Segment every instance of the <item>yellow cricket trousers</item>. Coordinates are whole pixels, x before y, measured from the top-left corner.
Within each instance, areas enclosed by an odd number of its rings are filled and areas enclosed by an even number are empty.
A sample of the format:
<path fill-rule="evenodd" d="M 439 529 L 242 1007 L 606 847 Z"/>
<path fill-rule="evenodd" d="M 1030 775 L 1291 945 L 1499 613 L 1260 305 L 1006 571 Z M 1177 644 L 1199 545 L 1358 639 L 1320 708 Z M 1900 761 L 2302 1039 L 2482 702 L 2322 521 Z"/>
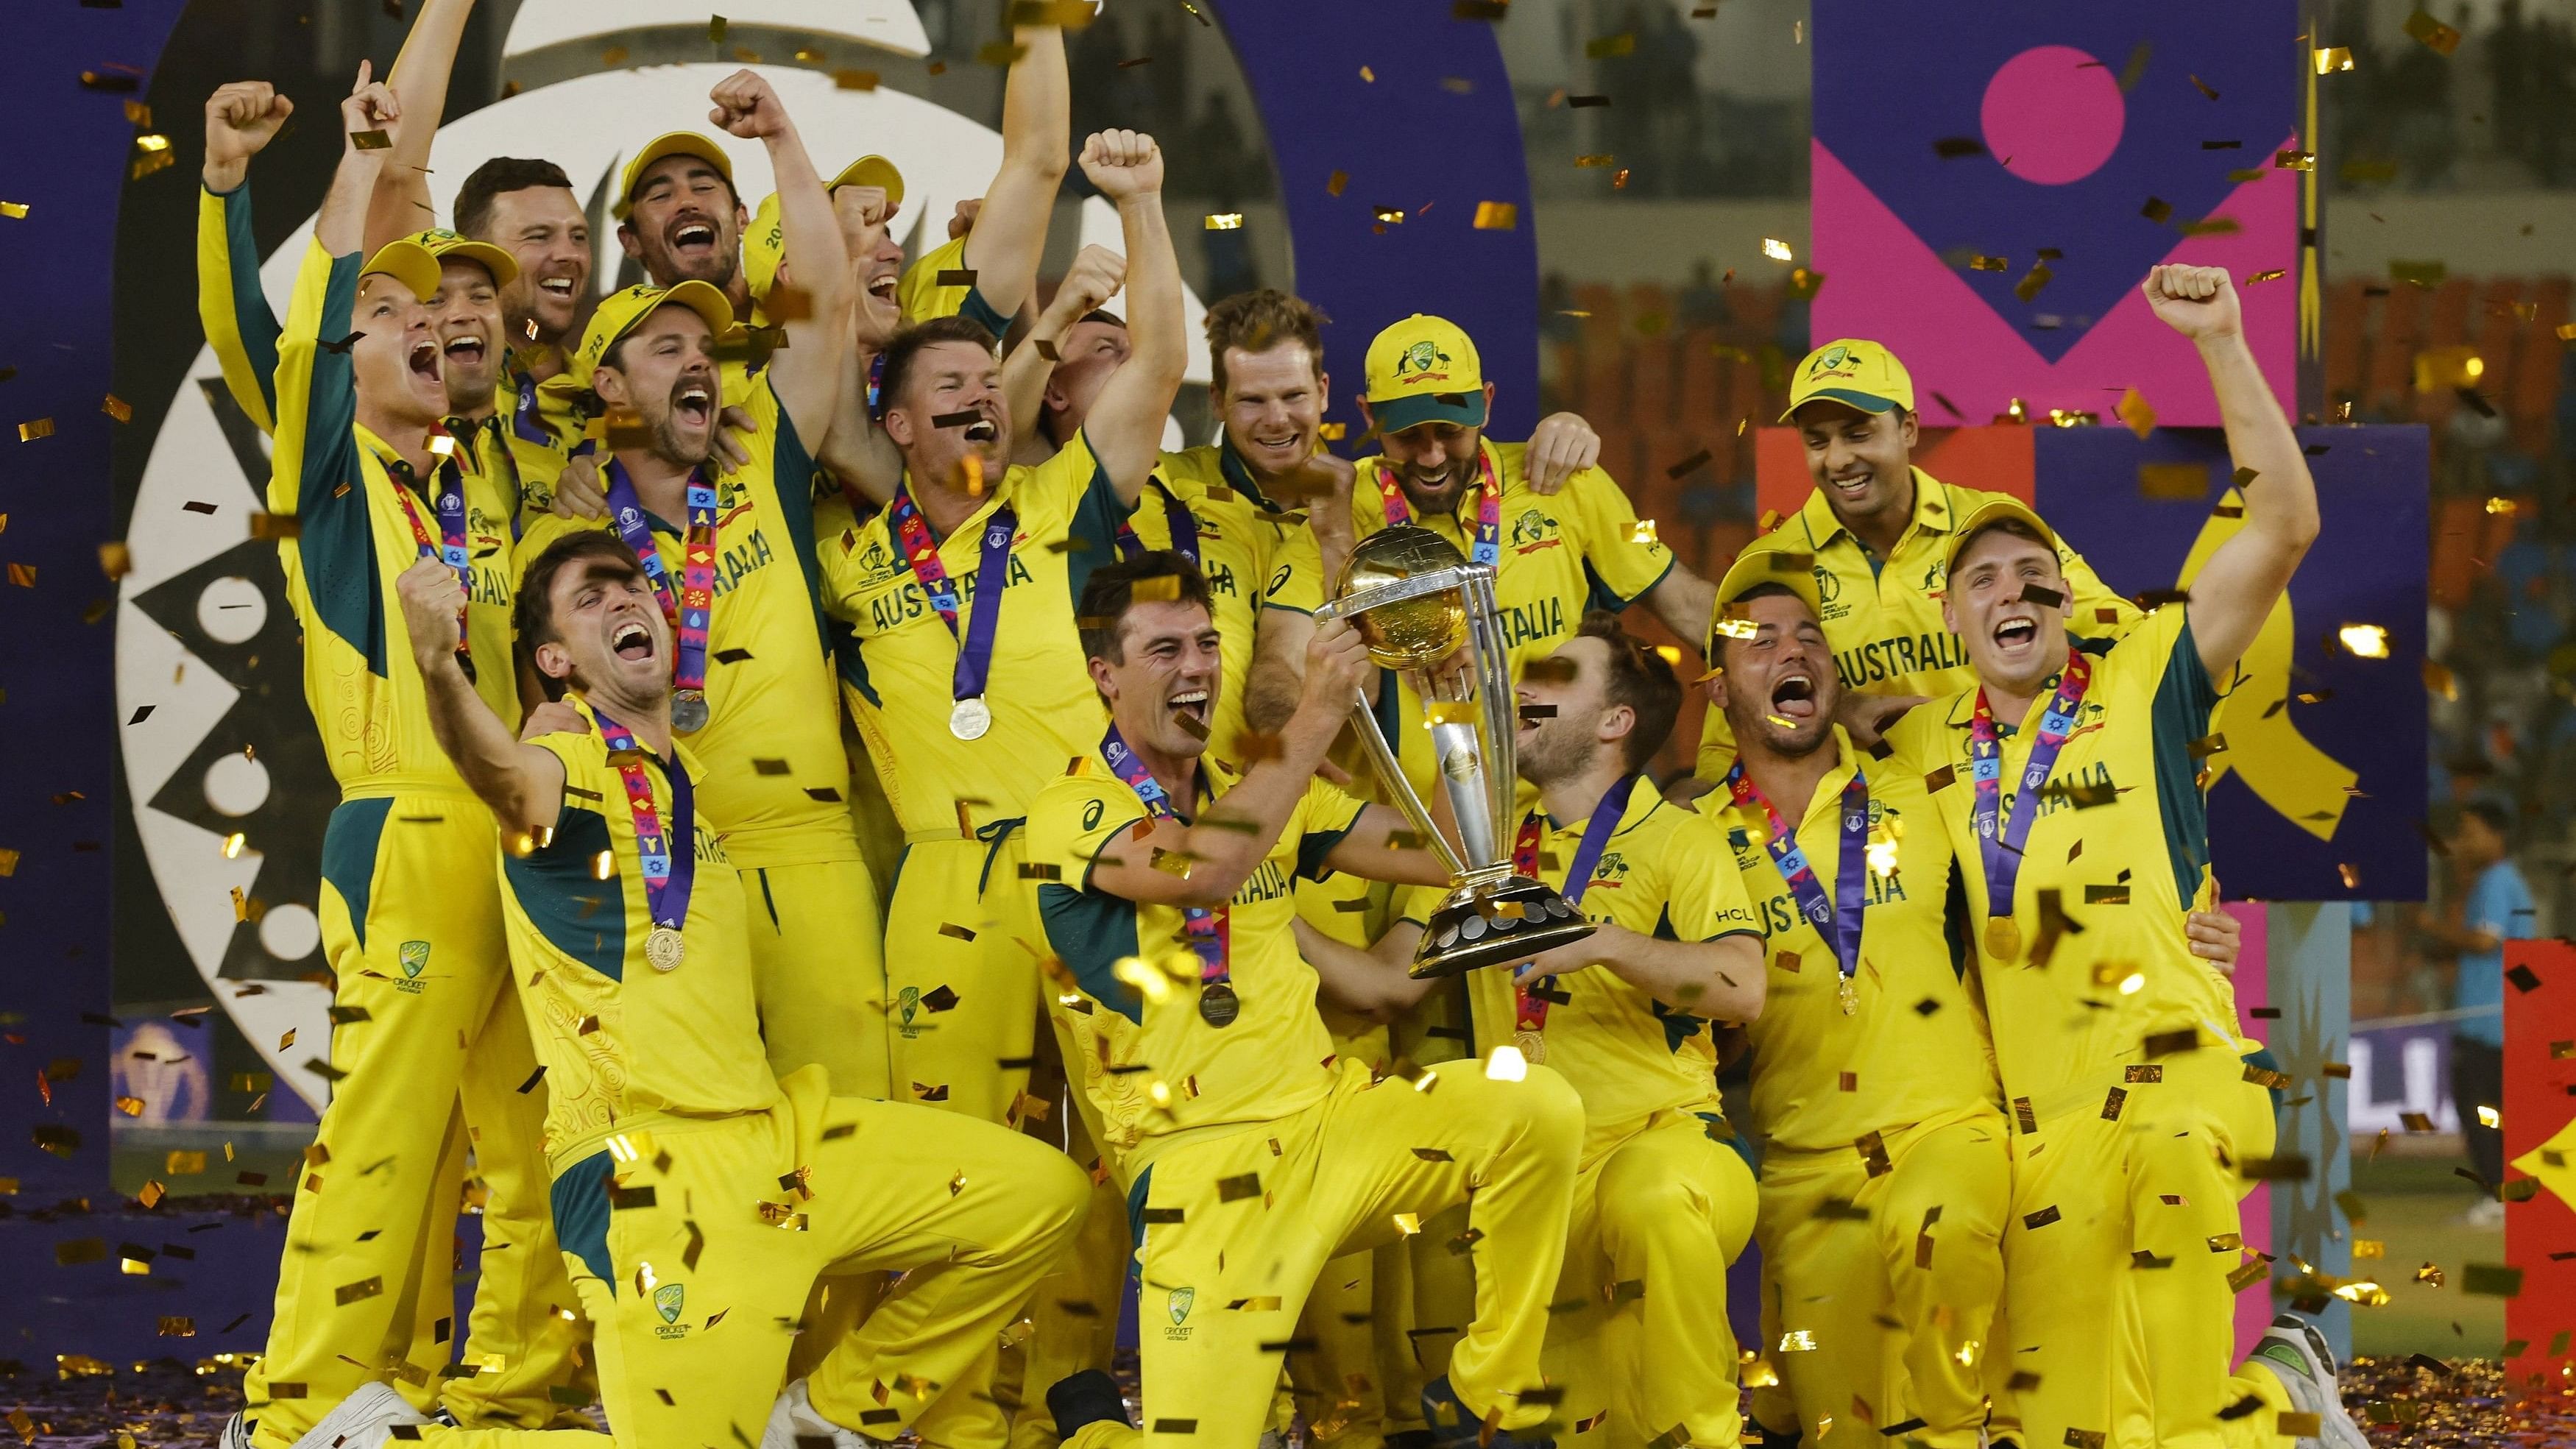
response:
<path fill-rule="evenodd" d="M 750 950 L 762 1031 L 772 1072 L 782 1078 L 811 1063 L 827 1066 L 835 1095 L 881 1099 L 892 1097 L 883 943 L 886 931 L 875 886 L 863 860 L 742 868 L 738 872 L 748 901 Z"/>
<path fill-rule="evenodd" d="M 1753 1415 L 1776 1433 L 1804 1432 L 1822 1449 L 1862 1449 L 1896 1435 L 1939 1449 L 1976 1449 L 1987 1418 L 1983 1379 L 2005 1281 L 2001 1242 L 2011 1191 L 2011 1165 L 2003 1116 L 1986 1106 L 1882 1135 L 1883 1166 L 1858 1148 L 1829 1153 L 1773 1150 L 1763 1158 L 1758 1235 L 1762 1250 L 1765 1353 L 1780 1382 L 1755 1390 Z"/>
<path fill-rule="evenodd" d="M 1142 1443 L 1154 1449 L 1244 1448 L 1257 1440 L 1271 1409 L 1282 1356 L 1317 1274 L 1330 1258 L 1399 1240 L 1451 1205 L 1469 1204 L 1469 1226 L 1444 1247 L 1474 1261 L 1478 1312 L 1450 1354 L 1450 1380 L 1464 1403 L 1517 1432 L 1550 1420 L 1553 1394 L 1537 1393 L 1549 1298 L 1558 1276 L 1582 1130 L 1581 1100 L 1560 1076 L 1534 1067 L 1523 1081 L 1494 1081 L 1472 1060 L 1433 1067 L 1417 1084 L 1398 1077 L 1373 1083 L 1361 1064 L 1344 1062 L 1330 1096 L 1290 1116 L 1222 1135 L 1174 1143 L 1154 1153 L 1132 1196 L 1141 1233 L 1139 1318 L 1143 1429 L 1104 1423 L 1086 1426 L 1071 1442 L 1075 1449 Z"/>
<path fill-rule="evenodd" d="M 496 830 L 484 805 L 463 794 L 422 793 L 345 799 L 326 825 L 320 910 L 323 951 L 336 980 L 329 1058 L 338 1076 L 294 1196 L 267 1351 L 245 1378 L 246 1409 L 261 1449 L 287 1449 L 360 1383 L 390 1380 L 420 1409 L 442 1402 L 460 1421 L 539 1428 L 570 1414 L 549 1399 L 555 1385 L 586 1402 L 587 1376 L 574 1359 L 584 1331 L 557 1311 L 574 1307 L 546 1207 L 542 1146 L 544 1089 L 507 962 L 495 871 Z M 453 1232 L 468 1140 L 487 1189 L 479 1273 L 468 1329 L 469 1376 L 439 1377 L 453 1350 Z"/>
<path fill-rule="evenodd" d="M 2243 1061 L 2228 1049 L 2203 1046 L 2127 1067 L 2100 1097 L 2035 1118 L 2038 1131 L 2013 1137 L 2013 1202 L 2004 1237 L 2006 1345 L 2016 1369 L 2038 1377 L 2017 1395 L 2025 1445 L 2180 1449 L 2267 1449 L 2283 1445 L 2274 1420 L 2290 1403 L 2277 1377 L 2259 1366 L 2232 1373 L 2234 1295 L 2226 1280 L 2242 1261 L 2238 1201 L 2250 1185 L 2235 1170 L 2242 1159 L 2271 1155 L 2275 1130 L 2267 1092 L 2243 1079 Z M 2249 1394 L 2261 1402 L 2253 1413 L 2236 1409 Z"/>
<path fill-rule="evenodd" d="M 1035 892 L 1018 875 L 1026 854 L 1018 820 L 989 825 L 978 839 L 933 836 L 908 842 L 886 913 L 885 958 L 896 1100 L 926 1102 L 987 1121 L 1018 1120 L 1014 1107 L 1026 1085 L 1041 1001 L 1037 963 L 1044 952 L 1044 937 L 1034 915 Z"/>
<path fill-rule="evenodd" d="M 1595 1125 L 1588 1134 L 1574 1192 L 1566 1252 L 1547 1333 L 1546 1376 L 1565 1390 L 1561 1413 L 1578 1444 L 1733 1449 L 1740 1436 L 1735 1344 L 1724 1315 L 1726 1271 L 1753 1232 L 1756 1204 L 1754 1175 L 1732 1147 L 1711 1137 L 1709 1121 L 1689 1112 L 1666 1111 L 1626 1122 Z"/>
<path fill-rule="evenodd" d="M 903 1274 L 861 1328 L 834 1347 L 808 1381 L 813 1408 L 831 1421 L 890 1441 L 990 1355 L 991 1345 L 1077 1230 L 1088 1186 L 1060 1153 L 1002 1128 L 960 1122 L 925 1107 L 829 1096 L 824 1073 L 811 1069 L 781 1084 L 787 1099 L 766 1112 L 716 1119 L 651 1118 L 566 1168 L 554 1181 L 553 1207 L 583 1306 L 593 1322 L 602 1398 L 617 1449 L 683 1449 L 760 1443 L 812 1282 L 825 1268 Z M 609 1449 L 610 1437 L 587 1431 L 549 1446 L 512 1432 L 421 1430 L 444 1449 Z"/>

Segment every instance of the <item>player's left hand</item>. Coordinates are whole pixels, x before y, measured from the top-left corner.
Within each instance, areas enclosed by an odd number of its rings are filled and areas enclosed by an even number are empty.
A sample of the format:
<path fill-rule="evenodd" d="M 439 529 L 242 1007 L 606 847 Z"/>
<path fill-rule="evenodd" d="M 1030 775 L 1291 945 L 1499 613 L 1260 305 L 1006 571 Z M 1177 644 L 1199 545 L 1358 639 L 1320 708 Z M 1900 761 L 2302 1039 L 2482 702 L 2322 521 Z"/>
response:
<path fill-rule="evenodd" d="M 967 236 L 971 231 L 979 215 L 984 200 L 980 197 L 962 199 L 957 202 L 947 225 L 948 239 L 953 241 Z"/>
<path fill-rule="evenodd" d="M 2242 320 L 2239 300 L 2229 273 L 2223 268 L 2166 264 L 2153 267 L 2142 289 L 2155 314 L 2194 343 L 2208 343 L 2241 335 Z"/>
<path fill-rule="evenodd" d="M 1513 967 L 1514 986 L 1524 986 L 1541 977 L 1573 974 L 1605 959 L 1611 945 L 1609 935 L 1623 928 L 1606 924 L 1596 929 L 1593 935 L 1559 946 Z"/>
<path fill-rule="evenodd" d="M 2194 912 L 2187 915 L 2186 930 L 2192 954 L 2208 961 L 2220 974 L 2233 978 L 2240 950 L 2242 931 L 2240 923 L 2230 913 L 2223 911 Z"/>
<path fill-rule="evenodd" d="M 766 78 L 751 70 L 743 68 L 719 83 L 709 92 L 714 105 L 709 120 L 731 134 L 744 139 L 768 139 L 786 134 L 789 128 L 785 110 Z"/>
<path fill-rule="evenodd" d="M 1098 191 L 1113 203 L 1160 192 L 1164 180 L 1163 156 L 1151 135 L 1131 130 L 1113 129 L 1095 133 L 1089 137 L 1079 158 L 1084 173 Z"/>
<path fill-rule="evenodd" d="M 1573 473 L 1598 465 L 1601 439 L 1584 418 L 1571 412 L 1560 412 L 1543 419 L 1529 437 L 1525 455 L 1525 469 L 1529 490 L 1541 496 L 1551 496 L 1560 491 Z"/>
<path fill-rule="evenodd" d="M 565 518 L 594 519 L 606 518 L 608 512 L 598 456 L 586 453 L 569 458 L 559 473 L 552 492 L 550 508 L 554 515 Z"/>

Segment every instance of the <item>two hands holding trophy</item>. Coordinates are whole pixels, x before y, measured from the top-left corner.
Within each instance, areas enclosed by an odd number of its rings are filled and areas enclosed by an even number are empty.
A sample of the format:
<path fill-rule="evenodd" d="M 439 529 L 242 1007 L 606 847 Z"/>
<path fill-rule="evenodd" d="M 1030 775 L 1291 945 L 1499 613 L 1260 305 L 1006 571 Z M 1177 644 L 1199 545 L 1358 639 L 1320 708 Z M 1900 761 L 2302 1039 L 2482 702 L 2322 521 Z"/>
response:
<path fill-rule="evenodd" d="M 1373 662 L 1399 676 L 1423 702 L 1441 786 L 1458 830 L 1455 842 L 1438 828 L 1428 807 L 1411 787 L 1364 691 L 1353 699 L 1352 726 L 1394 802 L 1451 872 L 1453 888 L 1427 922 L 1410 974 L 1418 980 L 1517 963 L 1590 936 L 1594 929 L 1557 890 L 1517 872 L 1512 858 L 1517 782 L 1515 688 L 1494 594 L 1495 568 L 1470 562 L 1456 547 L 1430 530 L 1398 525 L 1358 542 L 1318 619 L 1344 619 L 1358 631 Z"/>

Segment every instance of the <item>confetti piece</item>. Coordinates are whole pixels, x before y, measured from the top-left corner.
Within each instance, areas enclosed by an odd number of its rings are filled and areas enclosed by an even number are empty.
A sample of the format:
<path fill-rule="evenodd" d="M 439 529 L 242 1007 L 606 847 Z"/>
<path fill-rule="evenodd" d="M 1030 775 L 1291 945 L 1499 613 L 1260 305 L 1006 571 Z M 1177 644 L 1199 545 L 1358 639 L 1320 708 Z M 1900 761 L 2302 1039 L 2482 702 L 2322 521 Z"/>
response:
<path fill-rule="evenodd" d="M 2448 56 L 2455 52 L 2462 38 L 2458 30 L 2440 21 L 2425 10 L 2419 7 L 2409 15 L 2402 27 L 2404 32 L 2438 54 Z"/>
<path fill-rule="evenodd" d="M 1976 138 L 1961 136 L 1936 139 L 1932 144 L 1936 155 L 1945 160 L 1984 154 L 1987 148 Z"/>
<path fill-rule="evenodd" d="M 1359 74 L 1364 82 L 1373 84 L 1376 78 L 1371 66 L 1363 65 L 1359 70 Z"/>
<path fill-rule="evenodd" d="M 22 423 L 19 427 L 19 438 L 22 443 L 53 436 L 55 431 L 55 424 L 49 416 Z"/>
<path fill-rule="evenodd" d="M 1517 204 L 1512 202 L 1480 201 L 1473 224 L 1476 230 L 1516 230 L 1517 214 Z"/>
<path fill-rule="evenodd" d="M 359 150 L 384 150 L 392 148 L 392 141 L 388 132 L 381 130 L 368 130 L 349 133 L 352 145 Z"/>
<path fill-rule="evenodd" d="M 2154 431 L 2157 415 L 2155 410 L 2135 387 L 2129 387 L 2123 394 L 2114 412 L 2142 441 Z"/>
<path fill-rule="evenodd" d="M 1981 255 L 1972 255 L 1968 264 L 1970 270 L 2001 272 L 2010 268 L 2008 259 L 2001 257 Z"/>
<path fill-rule="evenodd" d="M 2314 170 L 2315 157 L 2313 152 L 2284 149 L 2276 152 L 2273 163 L 2275 168 L 2306 172 Z"/>
<path fill-rule="evenodd" d="M 1623 32 L 1589 41 L 1585 47 L 1586 57 L 1592 59 L 1606 59 L 1631 55 L 1635 49 L 1636 38 L 1634 32 Z"/>
<path fill-rule="evenodd" d="M 2360 658 L 2381 659 L 2389 657 L 2390 650 L 2388 632 L 2384 627 L 2373 624 L 2347 624 L 2338 629 L 2338 639 L 2346 651 Z"/>
<path fill-rule="evenodd" d="M 1205 216 L 1204 227 L 1208 231 L 1239 230 L 1243 224 L 1243 213 L 1210 213 Z"/>
<path fill-rule="evenodd" d="M 2316 74 L 2321 76 L 2354 69 L 2354 61 L 2349 47 L 2337 47 L 2317 48 L 2313 53 L 2313 58 Z"/>
<path fill-rule="evenodd" d="M 0 216 L 12 219 L 24 219 L 29 213 L 29 205 L 25 203 L 0 201 Z"/>
<path fill-rule="evenodd" d="M 1793 259 L 1793 253 L 1788 243 L 1779 239 L 1765 237 L 1762 242 L 1762 248 L 1765 256 L 1774 260 L 1789 261 Z"/>
<path fill-rule="evenodd" d="M 111 393 L 104 396 L 101 411 L 119 423 L 131 422 L 132 408 L 130 404 Z"/>
<path fill-rule="evenodd" d="M 1454 19 L 1472 21 L 1482 20 L 1489 21 L 1502 20 L 1508 15 L 1508 0 L 1453 0 L 1452 13 Z"/>
<path fill-rule="evenodd" d="M 1375 209 L 1374 214 L 1380 226 L 1401 225 L 1405 219 L 1406 214 L 1402 209 L 1381 207 Z"/>
<path fill-rule="evenodd" d="M 2270 269 L 2255 273 L 2245 278 L 2243 285 L 2249 286 L 2279 280 L 2286 276 L 2285 269 Z"/>
<path fill-rule="evenodd" d="M 880 77 L 877 72 L 860 69 L 839 69 L 832 73 L 836 90 L 873 91 L 879 87 Z"/>

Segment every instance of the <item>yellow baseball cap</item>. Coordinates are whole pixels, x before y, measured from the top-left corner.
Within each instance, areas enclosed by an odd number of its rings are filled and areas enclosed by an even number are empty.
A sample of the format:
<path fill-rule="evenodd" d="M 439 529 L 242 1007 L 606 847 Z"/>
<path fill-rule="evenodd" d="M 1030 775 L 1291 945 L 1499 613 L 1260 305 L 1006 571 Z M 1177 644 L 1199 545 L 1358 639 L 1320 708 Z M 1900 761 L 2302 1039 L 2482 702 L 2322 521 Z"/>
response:
<path fill-rule="evenodd" d="M 625 220 L 631 212 L 633 195 L 643 172 L 659 160 L 675 155 L 690 155 L 706 160 L 731 184 L 735 181 L 730 160 L 722 146 L 700 133 L 680 131 L 659 135 L 631 157 L 623 171 L 612 215 L 619 220 Z"/>
<path fill-rule="evenodd" d="M 587 388 L 597 368 L 615 343 L 664 305 L 683 305 L 704 318 L 720 342 L 735 331 L 736 323 L 730 302 L 722 291 L 703 281 L 687 280 L 668 288 L 639 284 L 623 289 L 600 302 L 565 375 Z"/>
<path fill-rule="evenodd" d="M 1873 415 L 1899 407 L 1910 413 L 1916 410 L 1914 387 L 1909 373 L 1889 349 L 1873 341 L 1845 338 L 1826 343 L 1803 358 L 1793 376 L 1789 404 L 1779 420 L 1788 423 L 1798 409 L 1813 400 L 1834 401 Z"/>
<path fill-rule="evenodd" d="M 1365 364 L 1365 396 L 1378 432 L 1393 433 L 1436 420 L 1468 427 L 1482 427 L 1487 415 L 1479 355 L 1471 339 L 1453 323 L 1439 317 L 1415 314 L 1382 330 L 1368 347 Z"/>
<path fill-rule="evenodd" d="M 443 261 L 451 257 L 476 263 L 488 270 L 495 288 L 505 287 L 519 275 L 519 269 L 514 256 L 503 247 L 474 239 L 446 229 L 433 228 L 417 232 L 404 239 L 419 244 L 435 259 Z"/>
<path fill-rule="evenodd" d="M 826 184 L 827 193 L 849 186 L 874 186 L 885 190 L 889 208 L 900 208 L 905 194 L 904 178 L 892 161 L 880 155 L 870 154 L 861 157 L 851 163 Z"/>
<path fill-rule="evenodd" d="M 442 267 L 436 256 L 415 237 L 404 237 L 385 244 L 370 256 L 361 270 L 361 274 L 380 273 L 394 277 L 424 303 L 431 301 L 437 294 L 442 280 Z"/>
<path fill-rule="evenodd" d="M 741 240 L 741 257 L 745 280 L 754 303 L 766 301 L 783 260 L 783 229 L 778 196 L 774 192 L 761 202 Z"/>
<path fill-rule="evenodd" d="M 1955 567 L 1958 557 L 1972 538 L 1999 523 L 2017 522 L 2032 531 L 2054 552 L 2060 547 L 2057 536 L 2032 508 L 2009 496 L 1992 496 L 1974 510 L 1954 528 L 1949 537 L 1944 559 L 1944 578 Z"/>
<path fill-rule="evenodd" d="M 1739 554 L 1719 581 L 1715 597 L 1715 611 L 1710 626 L 1705 654 L 1713 662 L 1719 658 L 1719 626 L 1729 618 L 1729 609 L 1759 587 L 1774 586 L 1789 589 L 1821 622 L 1822 608 L 1812 556 L 1780 549 L 1748 549 Z"/>

